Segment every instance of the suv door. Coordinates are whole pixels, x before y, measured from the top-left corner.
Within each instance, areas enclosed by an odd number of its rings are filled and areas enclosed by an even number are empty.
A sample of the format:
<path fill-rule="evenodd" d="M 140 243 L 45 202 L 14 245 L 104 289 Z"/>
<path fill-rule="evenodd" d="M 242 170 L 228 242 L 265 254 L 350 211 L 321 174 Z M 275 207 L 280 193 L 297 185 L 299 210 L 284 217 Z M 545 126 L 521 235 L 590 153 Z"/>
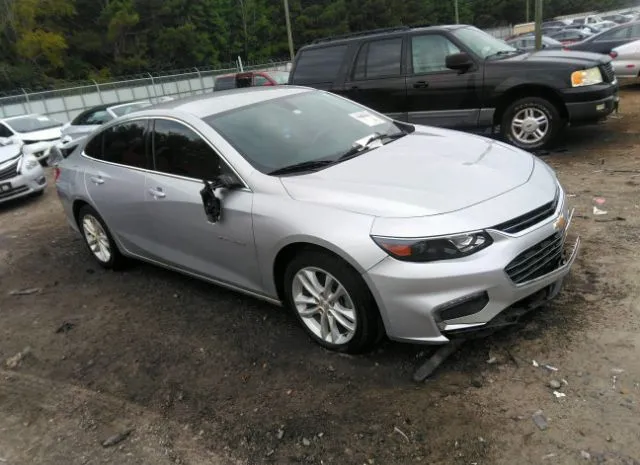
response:
<path fill-rule="evenodd" d="M 454 128 L 469 128 L 478 126 L 480 111 L 480 97 L 483 83 L 481 69 L 477 64 L 463 73 L 446 68 L 445 59 L 449 55 L 465 51 L 447 36 L 441 33 L 434 32 L 409 35 L 408 62 L 407 93 L 408 121 L 413 123 Z"/>
<path fill-rule="evenodd" d="M 404 36 L 397 36 L 371 40 L 362 43 L 356 57 L 355 63 L 344 84 L 344 90 L 340 93 L 354 101 L 369 107 L 392 118 L 406 121 L 407 116 L 406 99 L 406 78 L 402 60 Z"/>
<path fill-rule="evenodd" d="M 205 213 L 200 192 L 204 188 L 203 180 L 213 181 L 221 174 L 229 174 L 237 178 L 234 172 L 203 137 L 190 127 L 176 120 L 155 119 L 152 138 L 153 170 L 146 177 L 145 196 L 150 223 L 153 229 L 153 256 L 158 261 L 204 277 L 217 280 L 251 290 L 257 290 L 261 288 L 253 237 L 252 211 L 253 195 L 249 188 L 221 189 L 215 190 L 222 203 L 221 219 L 216 223 L 210 222 Z"/>
<path fill-rule="evenodd" d="M 147 147 L 148 119 L 139 119 L 118 124 L 98 133 L 85 147 L 83 155 L 91 159 L 93 163 L 86 163 L 84 173 L 86 189 L 94 207 L 103 218 L 111 231 L 128 251 L 140 255 L 145 255 L 144 251 L 148 248 L 148 231 L 145 219 L 144 191 L 145 179 L 145 171 L 150 165 Z"/>

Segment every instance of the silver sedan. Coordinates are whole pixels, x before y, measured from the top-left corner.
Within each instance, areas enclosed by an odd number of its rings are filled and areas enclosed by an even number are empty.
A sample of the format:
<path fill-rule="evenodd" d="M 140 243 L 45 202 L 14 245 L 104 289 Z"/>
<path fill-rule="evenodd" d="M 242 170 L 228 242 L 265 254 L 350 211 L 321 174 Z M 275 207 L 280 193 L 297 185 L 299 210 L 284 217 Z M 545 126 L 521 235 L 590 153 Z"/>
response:
<path fill-rule="evenodd" d="M 551 168 L 534 156 L 500 142 L 454 131 L 402 123 L 333 94 L 300 87 L 286 86 L 232 90 L 158 105 L 108 123 L 56 166 L 57 190 L 71 226 L 82 234 L 91 253 L 103 267 L 116 268 L 127 258 L 141 259 L 289 307 L 313 340 L 333 350 L 357 352 L 371 347 L 385 335 L 399 341 L 441 344 L 459 332 L 503 325 L 556 295 L 577 254 L 580 239 L 565 245 L 570 215 L 564 192 Z"/>
<path fill-rule="evenodd" d="M 631 78 L 629 79 L 640 78 L 640 39 L 620 46 L 612 50 L 611 55 L 613 59 L 612 63 L 616 77 L 622 79 Z"/>

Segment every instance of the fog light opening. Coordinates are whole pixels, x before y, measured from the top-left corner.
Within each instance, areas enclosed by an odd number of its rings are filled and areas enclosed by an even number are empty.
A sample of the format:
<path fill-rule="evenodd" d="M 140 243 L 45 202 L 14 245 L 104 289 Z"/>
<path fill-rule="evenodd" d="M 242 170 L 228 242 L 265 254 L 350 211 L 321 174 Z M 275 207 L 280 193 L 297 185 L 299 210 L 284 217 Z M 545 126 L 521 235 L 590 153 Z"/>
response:
<path fill-rule="evenodd" d="M 448 302 L 438 309 L 435 312 L 438 322 L 455 319 L 475 314 L 479 312 L 485 308 L 489 301 L 488 293 L 486 291 L 467 296 Z"/>

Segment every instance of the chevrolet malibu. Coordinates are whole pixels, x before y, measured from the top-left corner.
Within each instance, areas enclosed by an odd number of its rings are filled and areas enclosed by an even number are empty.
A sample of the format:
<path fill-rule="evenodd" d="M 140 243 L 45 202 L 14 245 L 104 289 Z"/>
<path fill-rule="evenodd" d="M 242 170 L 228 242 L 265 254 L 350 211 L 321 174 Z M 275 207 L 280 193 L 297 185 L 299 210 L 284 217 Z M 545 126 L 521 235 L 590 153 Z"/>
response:
<path fill-rule="evenodd" d="M 534 156 L 497 141 L 453 131 L 398 122 L 341 97 L 303 87 L 285 86 L 233 90 L 160 104 L 110 122 L 89 137 L 55 167 L 56 186 L 70 225 L 81 233 L 92 256 L 105 268 L 118 268 L 126 258 L 140 259 L 289 307 L 310 336 L 321 345 L 337 351 L 360 352 L 372 347 L 384 336 L 404 342 L 441 344 L 464 331 L 483 329 L 512 321 L 518 312 L 556 296 L 577 255 L 580 240 L 566 241 L 570 218 L 564 192 L 551 168 Z"/>

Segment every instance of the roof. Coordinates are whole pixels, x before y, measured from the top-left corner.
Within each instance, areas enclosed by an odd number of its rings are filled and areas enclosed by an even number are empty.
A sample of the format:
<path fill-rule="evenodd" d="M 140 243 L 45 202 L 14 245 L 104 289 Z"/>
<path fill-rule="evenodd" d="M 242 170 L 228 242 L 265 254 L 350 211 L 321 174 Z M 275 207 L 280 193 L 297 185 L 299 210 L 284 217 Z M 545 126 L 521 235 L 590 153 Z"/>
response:
<path fill-rule="evenodd" d="M 460 28 L 469 27 L 469 25 L 459 24 L 454 25 L 436 25 L 438 26 L 426 25 L 401 26 L 386 28 L 357 32 L 336 36 L 332 36 L 314 40 L 311 44 L 302 48 L 305 48 L 326 43 L 345 42 L 366 37 L 378 36 L 382 36 L 390 34 L 412 31 L 454 30 Z"/>
<path fill-rule="evenodd" d="M 144 110 L 174 110 L 189 113 L 199 118 L 203 118 L 212 115 L 285 96 L 298 94 L 314 90 L 306 87 L 285 85 L 287 86 L 252 87 L 233 89 L 213 92 L 209 94 L 198 95 L 153 105 Z"/>

